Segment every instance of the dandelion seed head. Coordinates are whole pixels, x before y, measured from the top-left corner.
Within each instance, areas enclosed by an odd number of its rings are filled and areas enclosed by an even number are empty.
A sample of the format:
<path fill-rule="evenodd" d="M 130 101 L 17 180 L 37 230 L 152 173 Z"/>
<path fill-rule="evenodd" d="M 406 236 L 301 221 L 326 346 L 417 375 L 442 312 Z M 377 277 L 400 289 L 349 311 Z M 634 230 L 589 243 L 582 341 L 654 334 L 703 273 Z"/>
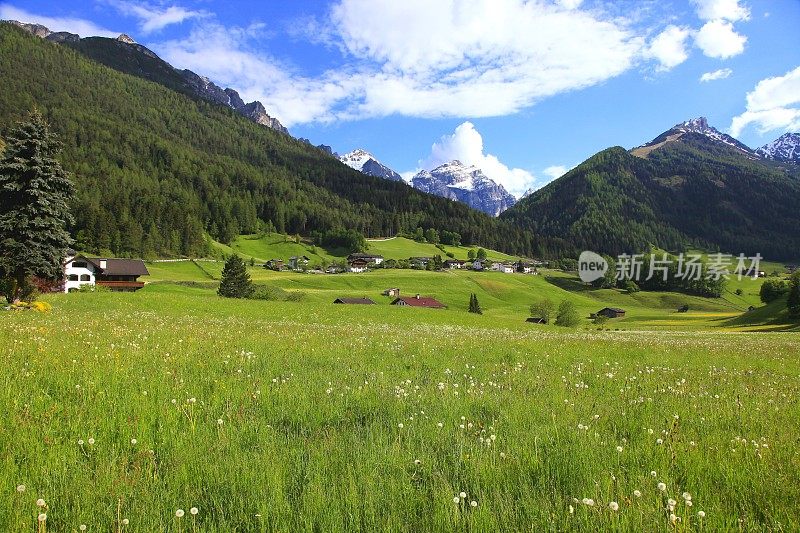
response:
<path fill-rule="evenodd" d="M 633 495 L 637 498 L 641 497 L 642 494 L 641 491 L 637 490 L 634 490 L 633 493 Z"/>
<path fill-rule="evenodd" d="M 21 484 L 16 487 L 17 492 L 21 493 L 25 491 L 26 489 L 25 485 L 23 485 Z"/>
<path fill-rule="evenodd" d="M 477 501 L 473 500 L 470 502 L 470 506 L 474 508 L 475 507 L 477 507 Z"/>
<path fill-rule="evenodd" d="M 185 513 L 183 509 L 177 509 L 175 513 L 175 515 L 177 518 L 181 518 L 183 517 Z"/>
<path fill-rule="evenodd" d="M 697 516 L 701 519 L 705 518 L 706 514 L 705 512 L 701 510 L 702 511 L 698 511 Z"/>
<path fill-rule="evenodd" d="M 619 510 L 619 505 L 617 502 L 613 501 L 609 503 L 609 507 L 612 511 L 616 511 L 615 512 Z"/>
<path fill-rule="evenodd" d="M 199 511 L 197 507 L 192 507 L 190 510 L 190 514 L 195 515 L 196 515 L 200 512 Z"/>
<path fill-rule="evenodd" d="M 44 499 L 40 498 L 38 500 L 37 498 L 36 505 L 39 507 L 45 507 L 46 505 L 46 503 Z"/>
<path fill-rule="evenodd" d="M 47 516 L 46 513 L 40 513 L 37 518 L 39 522 L 44 522 L 47 520 Z"/>
<path fill-rule="evenodd" d="M 662 492 L 666 491 L 666 487 L 665 483 L 661 482 L 657 484 L 657 488 Z"/>

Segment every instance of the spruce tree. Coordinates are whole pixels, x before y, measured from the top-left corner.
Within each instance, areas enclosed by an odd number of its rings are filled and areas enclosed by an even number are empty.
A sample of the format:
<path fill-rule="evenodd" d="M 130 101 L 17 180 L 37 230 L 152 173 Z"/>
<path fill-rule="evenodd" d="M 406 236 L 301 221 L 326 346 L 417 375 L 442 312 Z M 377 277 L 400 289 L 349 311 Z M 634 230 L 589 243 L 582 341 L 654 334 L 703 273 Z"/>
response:
<path fill-rule="evenodd" d="M 220 296 L 232 298 L 248 298 L 253 294 L 254 290 L 251 279 L 244 262 L 237 254 L 233 254 L 227 260 L 222 271 L 222 277 L 218 293 Z"/>
<path fill-rule="evenodd" d="M 482 310 L 479 304 L 476 294 L 472 293 L 470 297 L 469 308 L 469 313 L 482 314 Z"/>
<path fill-rule="evenodd" d="M 56 158 L 60 150 L 60 143 L 41 114 L 35 109 L 25 121 L 18 123 L 7 137 L 5 150 L 0 161 L 0 252 L 0 276 L 5 279 L 6 297 L 9 302 L 17 301 L 23 289 L 33 276 L 50 281 L 60 280 L 63 276 L 63 262 L 73 241 L 66 228 L 74 221 L 69 206 L 75 195 L 75 188 L 69 175 Z"/>

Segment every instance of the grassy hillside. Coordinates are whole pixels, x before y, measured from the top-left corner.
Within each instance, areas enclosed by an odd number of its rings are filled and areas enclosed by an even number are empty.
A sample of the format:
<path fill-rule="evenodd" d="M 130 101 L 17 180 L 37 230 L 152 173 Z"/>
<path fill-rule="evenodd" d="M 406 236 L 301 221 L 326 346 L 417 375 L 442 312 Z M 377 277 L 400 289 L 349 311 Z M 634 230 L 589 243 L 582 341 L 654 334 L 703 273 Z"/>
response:
<path fill-rule="evenodd" d="M 50 294 L 51 313 L 5 312 L 0 323 L 0 406 L 6 422 L 0 434 L 3 463 L 0 473 L 0 531 L 37 531 L 37 497 L 46 500 L 47 531 L 71 531 L 86 523 L 89 531 L 541 531 L 672 531 L 665 505 L 673 498 L 681 531 L 794 531 L 800 528 L 800 469 L 796 469 L 800 336 L 778 333 L 572 331 L 454 310 L 438 311 L 375 306 L 338 306 L 312 298 L 303 302 L 230 301 L 205 290 L 173 285 L 150 285 L 138 293 Z M 516 279 L 497 276 L 482 279 L 487 294 L 519 291 Z M 378 276 L 335 276 L 329 282 L 360 284 Z M 457 274 L 465 293 L 479 283 Z M 431 289 L 446 275 L 424 277 Z M 548 283 L 530 280 L 542 292 Z"/>
<path fill-rule="evenodd" d="M 255 283 L 277 287 L 286 291 L 302 293 L 304 302 L 329 305 L 338 297 L 369 297 L 381 306 L 388 305 L 392 299 L 380 295 L 387 288 L 399 287 L 404 295 L 422 294 L 435 297 L 448 306 L 448 310 L 442 312 L 443 320 L 457 323 L 467 310 L 470 294 L 475 293 L 487 317 L 509 326 L 523 322 L 529 315 L 529 305 L 546 297 L 557 304 L 564 300 L 573 301 L 583 318 L 582 327 L 597 328 L 587 317 L 605 306 L 623 307 L 627 312 L 626 318 L 612 320 L 600 327 L 615 329 L 646 329 L 655 328 L 678 329 L 703 329 L 727 326 L 748 328 L 747 324 L 727 323 L 723 321 L 736 318 L 747 309 L 747 305 L 732 298 L 713 299 L 668 292 L 641 292 L 630 294 L 617 290 L 586 288 L 573 275 L 551 270 L 543 270 L 540 276 L 486 272 L 457 271 L 435 272 L 408 270 L 381 270 L 360 274 L 321 275 L 272 271 L 256 266 L 248 269 Z M 212 291 L 221 274 L 222 262 L 147 263 L 152 275 L 146 279 L 156 282 L 195 282 L 199 290 Z M 691 307 L 688 313 L 678 313 L 676 309 L 686 303 Z M 164 290 L 164 285 L 154 284 L 144 290 Z M 760 280 L 749 280 L 754 284 Z"/>

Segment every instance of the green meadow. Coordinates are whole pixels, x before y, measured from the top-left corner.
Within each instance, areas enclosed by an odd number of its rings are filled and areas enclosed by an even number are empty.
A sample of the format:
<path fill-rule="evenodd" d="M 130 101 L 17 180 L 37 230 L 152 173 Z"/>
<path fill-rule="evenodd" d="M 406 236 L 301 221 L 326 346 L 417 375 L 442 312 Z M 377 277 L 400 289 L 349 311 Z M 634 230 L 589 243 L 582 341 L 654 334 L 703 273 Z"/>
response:
<path fill-rule="evenodd" d="M 5 312 L 0 323 L 0 405 L 5 416 L 0 437 L 1 531 L 36 531 L 38 514 L 45 511 L 50 531 L 185 531 L 502 531 L 577 530 L 673 531 L 788 531 L 800 529 L 800 406 L 800 339 L 789 322 L 775 323 L 777 309 L 757 308 L 766 326 L 752 325 L 730 299 L 691 299 L 688 314 L 673 310 L 686 295 L 585 290 L 575 287 L 573 276 L 549 270 L 538 276 L 489 273 L 388 270 L 363 274 L 319 275 L 250 269 L 254 281 L 301 295 L 298 301 L 226 300 L 214 294 L 221 262 L 151 263 L 149 284 L 137 293 L 83 293 L 48 295 L 51 313 Z M 524 323 L 529 303 L 540 297 L 574 300 L 583 316 L 606 305 L 623 305 L 629 315 L 598 328 L 587 319 L 576 329 Z M 394 285 L 407 294 L 434 295 L 449 306 L 444 311 L 393 307 L 379 292 Z M 336 296 L 370 296 L 377 306 L 332 305 Z M 484 315 L 466 313 L 470 293 L 477 293 Z"/>

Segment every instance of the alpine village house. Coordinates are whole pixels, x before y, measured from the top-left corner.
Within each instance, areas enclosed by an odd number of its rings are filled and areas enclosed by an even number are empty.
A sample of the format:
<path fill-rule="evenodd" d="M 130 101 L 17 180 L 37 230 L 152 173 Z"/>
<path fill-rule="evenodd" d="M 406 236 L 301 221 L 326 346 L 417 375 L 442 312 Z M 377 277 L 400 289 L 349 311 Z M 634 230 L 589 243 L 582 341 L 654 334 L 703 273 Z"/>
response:
<path fill-rule="evenodd" d="M 144 282 L 138 281 L 138 276 L 150 275 L 142 259 L 96 258 L 88 258 L 81 255 L 67 258 L 64 269 L 65 274 L 63 292 L 78 290 L 83 285 L 97 285 L 105 287 L 113 291 L 120 291 L 129 292 L 138 290 L 144 286 Z"/>

